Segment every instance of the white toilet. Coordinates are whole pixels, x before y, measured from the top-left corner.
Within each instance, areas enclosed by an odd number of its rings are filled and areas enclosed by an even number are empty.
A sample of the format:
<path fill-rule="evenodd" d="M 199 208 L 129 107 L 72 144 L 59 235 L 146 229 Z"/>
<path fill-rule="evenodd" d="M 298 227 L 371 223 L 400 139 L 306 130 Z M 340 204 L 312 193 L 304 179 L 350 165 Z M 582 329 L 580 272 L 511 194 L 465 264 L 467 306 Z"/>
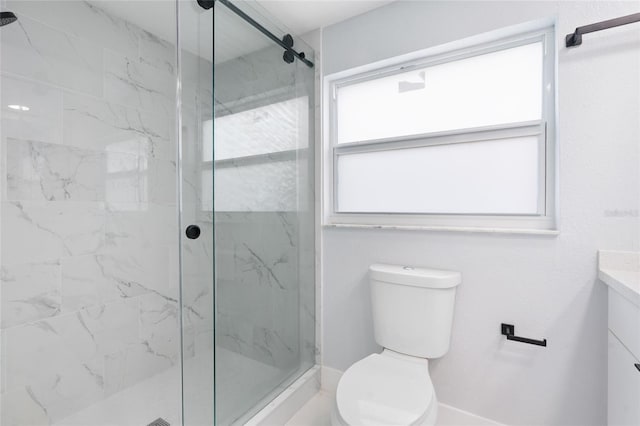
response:
<path fill-rule="evenodd" d="M 461 283 L 461 274 L 456 272 L 389 265 L 375 264 L 370 267 L 371 298 L 375 340 L 385 349 L 379 354 L 372 354 L 355 363 L 344 373 L 339 382 L 332 414 L 332 425 L 365 426 L 378 426 L 434 425 L 437 414 L 437 400 L 428 369 L 428 359 L 441 357 L 448 351 L 452 326 L 456 286 Z"/>

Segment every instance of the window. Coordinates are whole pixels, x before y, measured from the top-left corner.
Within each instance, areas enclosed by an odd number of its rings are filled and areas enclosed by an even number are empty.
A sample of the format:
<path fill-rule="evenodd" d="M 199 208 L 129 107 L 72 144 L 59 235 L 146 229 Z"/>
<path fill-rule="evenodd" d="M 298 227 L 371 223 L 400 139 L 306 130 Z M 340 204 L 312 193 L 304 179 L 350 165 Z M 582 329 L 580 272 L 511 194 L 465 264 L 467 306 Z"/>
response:
<path fill-rule="evenodd" d="M 215 131 L 215 212 L 246 211 L 296 211 L 302 195 L 298 193 L 298 175 L 302 166 L 301 161 L 308 147 L 308 96 L 276 101 L 259 106 L 230 113 L 218 113 L 214 121 L 209 119 L 203 123 L 203 155 L 204 165 L 201 173 L 202 207 L 203 211 L 212 211 L 214 206 L 213 191 L 214 148 L 211 143 Z"/>
<path fill-rule="evenodd" d="M 553 27 L 538 31 L 424 58 L 355 74 L 349 72 L 327 77 L 329 129 L 326 156 L 328 183 L 325 200 L 325 223 L 332 225 L 353 225 L 531 229 L 554 230 L 555 195 L 554 92 L 555 54 L 553 50 Z"/>

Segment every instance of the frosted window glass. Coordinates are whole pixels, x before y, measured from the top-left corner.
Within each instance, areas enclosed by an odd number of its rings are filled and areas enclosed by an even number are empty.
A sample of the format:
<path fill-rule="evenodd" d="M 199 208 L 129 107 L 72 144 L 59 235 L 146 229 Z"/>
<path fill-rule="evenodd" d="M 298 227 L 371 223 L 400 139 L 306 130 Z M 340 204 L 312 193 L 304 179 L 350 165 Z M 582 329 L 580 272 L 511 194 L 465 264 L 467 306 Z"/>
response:
<path fill-rule="evenodd" d="M 337 109 L 338 143 L 361 141 L 510 123 L 540 120 L 542 112 L 543 48 L 541 42 L 530 44 L 384 77 L 344 86 L 337 89 Z"/>
<path fill-rule="evenodd" d="M 211 136 L 214 132 L 214 140 L 215 160 L 221 160 L 306 148 L 308 143 L 308 120 L 309 112 L 308 97 L 305 96 L 271 104 L 248 110 L 215 118 L 215 126 L 210 121 L 203 124 L 203 156 L 206 161 L 211 161 L 212 157 L 211 144 Z"/>
<path fill-rule="evenodd" d="M 274 103 L 205 121 L 202 126 L 203 136 L 203 161 L 219 161 L 307 148 L 309 137 L 309 98 L 305 96 Z M 303 165 L 297 164 L 296 160 L 275 160 L 265 156 L 259 164 L 235 164 L 231 167 L 215 167 L 215 189 L 211 170 L 204 170 L 201 175 L 202 207 L 205 211 L 211 211 L 214 206 L 216 211 L 296 211 L 298 201 L 297 186 L 297 179 Z M 215 204 L 213 197 L 215 191 Z"/>
<path fill-rule="evenodd" d="M 536 136 L 488 141 L 463 143 L 384 151 L 339 155 L 338 163 L 339 184 L 337 190 L 337 212 L 408 213 L 497 214 L 536 214 L 538 210 L 539 160 L 539 142 Z"/>
<path fill-rule="evenodd" d="M 295 211 L 297 206 L 297 169 L 295 160 L 284 160 L 236 167 L 220 168 L 215 171 L 215 211 Z M 211 174 L 202 178 L 207 182 L 211 182 Z"/>

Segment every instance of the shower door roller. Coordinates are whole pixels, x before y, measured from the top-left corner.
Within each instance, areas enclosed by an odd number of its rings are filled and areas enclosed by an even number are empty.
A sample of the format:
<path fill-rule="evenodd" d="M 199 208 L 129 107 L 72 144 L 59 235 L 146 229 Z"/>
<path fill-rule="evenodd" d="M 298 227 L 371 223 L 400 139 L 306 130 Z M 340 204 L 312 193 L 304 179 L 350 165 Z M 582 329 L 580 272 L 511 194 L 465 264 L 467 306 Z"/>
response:
<path fill-rule="evenodd" d="M 198 225 L 189 225 L 186 229 L 185 233 L 188 239 L 197 239 L 200 235 L 201 231 Z"/>

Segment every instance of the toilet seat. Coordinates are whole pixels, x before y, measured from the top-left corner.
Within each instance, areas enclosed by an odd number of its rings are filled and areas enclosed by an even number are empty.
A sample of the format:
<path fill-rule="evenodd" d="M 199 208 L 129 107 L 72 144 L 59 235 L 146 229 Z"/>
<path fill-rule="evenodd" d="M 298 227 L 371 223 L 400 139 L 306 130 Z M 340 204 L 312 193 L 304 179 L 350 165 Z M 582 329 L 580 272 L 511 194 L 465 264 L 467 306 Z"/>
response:
<path fill-rule="evenodd" d="M 420 424 L 430 414 L 435 396 L 428 370 L 428 360 L 410 357 L 386 352 L 382 354 L 373 354 L 352 365 L 341 378 L 336 393 L 336 399 L 338 414 L 349 425 L 369 426 L 408 425 Z"/>

